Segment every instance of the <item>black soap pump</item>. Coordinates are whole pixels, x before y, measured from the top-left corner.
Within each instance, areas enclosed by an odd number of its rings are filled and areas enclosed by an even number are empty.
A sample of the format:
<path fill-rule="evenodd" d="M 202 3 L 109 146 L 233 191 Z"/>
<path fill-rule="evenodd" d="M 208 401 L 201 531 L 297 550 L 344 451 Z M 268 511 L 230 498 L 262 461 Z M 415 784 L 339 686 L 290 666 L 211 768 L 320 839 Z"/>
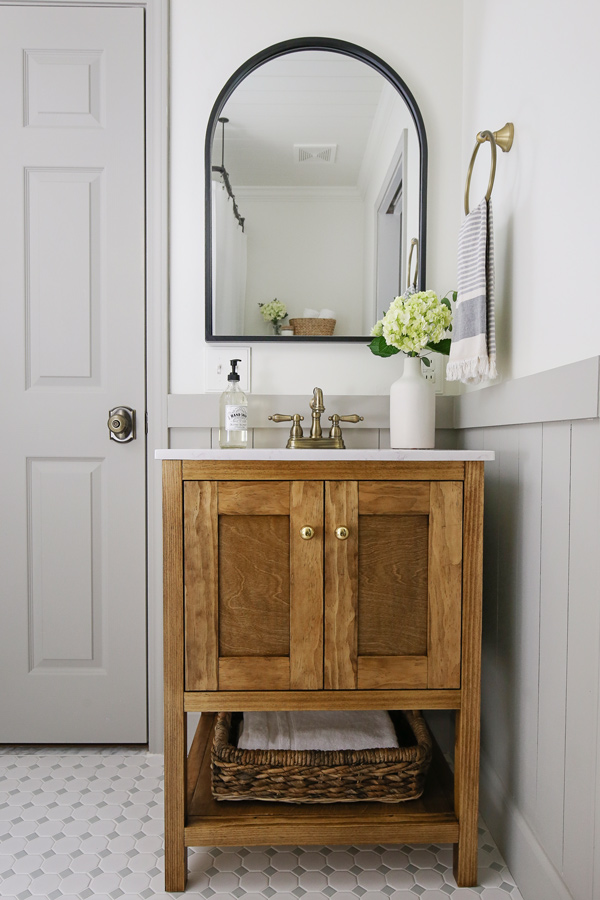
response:
<path fill-rule="evenodd" d="M 246 395 L 239 386 L 240 377 L 236 369 L 241 360 L 237 359 L 230 360 L 231 370 L 227 377 L 227 388 L 222 394 L 220 400 L 220 412 L 219 445 L 221 449 L 246 449 L 248 442 L 248 400 Z"/>

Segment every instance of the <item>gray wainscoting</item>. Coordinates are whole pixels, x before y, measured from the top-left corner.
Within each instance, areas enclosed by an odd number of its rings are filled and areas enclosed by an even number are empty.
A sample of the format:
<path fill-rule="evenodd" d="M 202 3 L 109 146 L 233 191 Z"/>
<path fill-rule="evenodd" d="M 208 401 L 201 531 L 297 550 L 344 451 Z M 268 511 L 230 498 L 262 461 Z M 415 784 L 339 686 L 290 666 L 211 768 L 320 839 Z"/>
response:
<path fill-rule="evenodd" d="M 466 429 L 459 433 L 459 445 L 467 449 L 494 449 L 497 460 L 486 464 L 482 716 L 482 812 L 527 900 L 588 900 L 600 896 L 600 846 L 594 835 L 600 833 L 599 760 L 600 514 L 600 419 L 593 419 Z"/>

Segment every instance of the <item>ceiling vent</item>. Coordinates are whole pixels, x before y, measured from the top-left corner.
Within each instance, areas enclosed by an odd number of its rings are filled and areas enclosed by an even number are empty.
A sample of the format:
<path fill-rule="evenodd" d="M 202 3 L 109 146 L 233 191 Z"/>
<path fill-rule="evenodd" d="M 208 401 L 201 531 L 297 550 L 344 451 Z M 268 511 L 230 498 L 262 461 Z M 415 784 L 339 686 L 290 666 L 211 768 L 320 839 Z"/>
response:
<path fill-rule="evenodd" d="M 308 164 L 317 163 L 333 164 L 336 158 L 337 144 L 294 144 L 294 159 L 296 163 Z"/>

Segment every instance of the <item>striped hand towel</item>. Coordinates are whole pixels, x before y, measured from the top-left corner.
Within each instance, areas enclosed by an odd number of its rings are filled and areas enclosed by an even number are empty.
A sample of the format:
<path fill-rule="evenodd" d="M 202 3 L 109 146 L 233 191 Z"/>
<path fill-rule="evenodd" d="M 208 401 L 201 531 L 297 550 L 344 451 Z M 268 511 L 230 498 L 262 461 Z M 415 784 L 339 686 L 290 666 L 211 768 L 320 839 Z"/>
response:
<path fill-rule="evenodd" d="M 497 379 L 496 360 L 494 291 L 494 251 L 492 209 L 491 201 L 484 200 L 467 215 L 460 229 L 458 248 L 458 295 L 452 323 L 452 341 L 446 373 L 447 380 L 459 380 L 465 383 L 476 384 L 485 379 Z"/>

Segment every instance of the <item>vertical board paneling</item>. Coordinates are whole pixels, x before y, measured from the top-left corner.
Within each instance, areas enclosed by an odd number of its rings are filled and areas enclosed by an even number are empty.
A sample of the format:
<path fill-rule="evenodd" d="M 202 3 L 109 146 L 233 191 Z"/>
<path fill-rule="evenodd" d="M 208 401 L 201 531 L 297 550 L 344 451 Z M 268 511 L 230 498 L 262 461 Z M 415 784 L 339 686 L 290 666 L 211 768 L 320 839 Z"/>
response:
<path fill-rule="evenodd" d="M 564 878 L 575 900 L 589 900 L 592 896 L 596 791 L 595 787 L 598 702 L 598 644 L 600 629 L 600 555 L 598 541 L 600 530 L 600 512 L 599 503 L 600 419 L 575 421 L 572 427 L 570 563 L 569 578 L 567 699 L 565 783 Z"/>
<path fill-rule="evenodd" d="M 511 794 L 515 772 L 515 745 L 518 740 L 514 717 L 514 694 L 518 687 L 516 683 L 515 632 L 517 617 L 516 577 L 518 553 L 517 504 L 518 480 L 518 436 L 516 427 L 498 427 L 485 432 L 486 447 L 493 446 L 496 451 L 496 461 L 489 467 L 495 469 L 495 478 L 490 479 L 492 515 L 486 537 L 492 541 L 490 557 L 485 569 L 483 635 L 483 695 L 486 712 L 482 726 L 482 745 L 498 775 Z"/>
<path fill-rule="evenodd" d="M 540 584 L 540 637 L 537 777 L 537 807 L 535 825 L 549 858 L 558 871 L 562 871 L 563 857 L 566 698 L 570 504 L 571 423 L 543 424 L 543 457 Z"/>
<path fill-rule="evenodd" d="M 513 762 L 515 770 L 514 796 L 518 806 L 530 820 L 535 816 L 538 725 L 540 582 L 542 454 L 542 424 L 529 424 L 517 427 L 518 455 L 517 530 L 515 627 L 513 632 L 515 667 L 511 700 L 514 708 L 515 740 Z"/>
<path fill-rule="evenodd" d="M 486 464 L 482 702 L 482 746 L 508 800 L 533 828 L 532 841 L 538 840 L 540 857 L 545 854 L 563 879 L 573 900 L 587 900 L 600 894 L 600 850 L 595 849 L 594 829 L 600 827 L 600 810 L 596 810 L 600 759 L 598 752 L 600 601 L 600 419 L 464 430 L 459 443 L 468 450 L 482 447 L 496 451 L 496 461 Z M 497 840 L 509 850 L 514 836 L 497 834 Z"/>

